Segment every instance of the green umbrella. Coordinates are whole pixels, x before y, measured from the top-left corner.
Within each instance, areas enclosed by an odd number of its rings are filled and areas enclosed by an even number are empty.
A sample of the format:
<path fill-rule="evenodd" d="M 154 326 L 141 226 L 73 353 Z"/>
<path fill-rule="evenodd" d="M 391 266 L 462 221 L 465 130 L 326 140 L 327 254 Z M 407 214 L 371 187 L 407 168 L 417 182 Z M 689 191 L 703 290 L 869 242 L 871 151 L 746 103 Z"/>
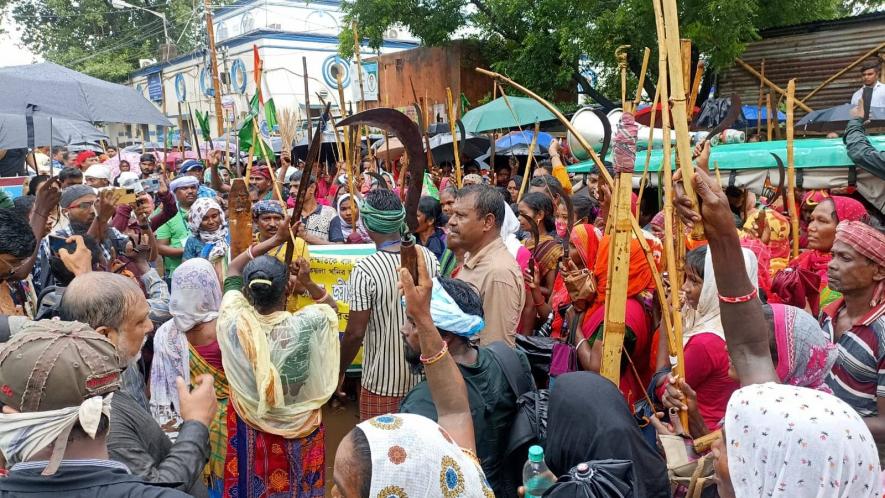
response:
<path fill-rule="evenodd" d="M 503 96 L 488 103 L 469 111 L 463 115 L 462 120 L 466 132 L 479 133 L 494 130 L 508 129 L 517 127 L 531 125 L 538 121 L 542 122 L 558 119 L 553 114 L 533 99 L 521 97 L 507 97 L 506 102 Z M 510 107 L 506 105 L 509 100 Z"/>

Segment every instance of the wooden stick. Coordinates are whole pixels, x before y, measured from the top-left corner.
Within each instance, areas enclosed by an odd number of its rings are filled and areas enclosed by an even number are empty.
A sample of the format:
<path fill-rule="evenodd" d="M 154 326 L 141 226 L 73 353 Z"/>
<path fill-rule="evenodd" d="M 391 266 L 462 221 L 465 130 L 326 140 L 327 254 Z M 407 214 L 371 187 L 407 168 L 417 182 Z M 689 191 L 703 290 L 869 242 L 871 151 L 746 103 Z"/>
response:
<path fill-rule="evenodd" d="M 767 86 L 781 95 L 786 96 L 786 91 L 763 76 L 754 68 L 741 59 L 736 57 L 736 61 L 741 67 L 754 76 L 758 78 Z M 813 110 L 801 101 L 797 101 L 796 105 L 807 112 L 812 112 Z"/>
<path fill-rule="evenodd" d="M 767 127 L 767 141 L 772 141 L 773 139 L 772 107 L 771 96 L 770 92 L 766 94 L 766 105 Z"/>
<path fill-rule="evenodd" d="M 681 287 L 676 257 L 676 243 L 673 210 L 674 197 L 673 192 L 672 171 L 670 163 L 671 151 L 671 144 L 669 139 L 670 119 L 668 92 L 668 65 L 667 60 L 668 54 L 665 47 L 663 19 L 661 15 L 661 0 L 653 0 L 659 44 L 659 88 L 664 139 L 661 169 L 664 177 L 664 224 L 665 232 L 664 249 L 670 285 L 670 302 L 661 308 L 670 311 L 672 328 L 667 331 L 667 340 L 671 366 L 675 375 L 685 378 L 683 338 L 683 327 L 678 289 Z M 688 430 L 688 412 L 679 412 L 684 429 Z M 677 242 L 684 246 L 681 231 Z M 661 312 L 666 316 L 668 312 Z"/>
<path fill-rule="evenodd" d="M 638 82 L 635 99 L 634 98 L 632 109 L 634 113 L 640 103 L 645 79 L 651 51 L 648 47 L 644 47 L 643 60 L 640 73 L 638 78 Z M 651 112 L 655 112 L 653 108 Z"/>
<path fill-rule="evenodd" d="M 230 159 L 230 141 L 232 129 L 225 129 L 226 133 L 225 144 L 225 167 L 231 170 Z M 228 114 L 226 111 L 224 116 L 225 126 L 229 123 L 228 118 Z M 231 176 L 234 173 L 231 171 Z"/>
<path fill-rule="evenodd" d="M 650 118 L 650 122 L 648 144 L 646 151 L 646 158 L 644 168 L 641 176 L 637 204 L 637 209 L 641 206 L 641 202 L 643 197 L 644 191 L 648 181 L 648 173 L 650 165 L 653 138 L 656 120 L 657 109 L 656 108 L 660 99 L 660 77 L 659 77 L 654 98 L 652 102 L 652 108 Z M 664 136 L 664 140 L 669 140 L 669 136 Z"/>
<path fill-rule="evenodd" d="M 692 43 L 690 39 L 680 39 L 680 49 L 682 65 L 683 87 L 686 91 L 686 97 L 688 97 L 688 92 L 690 88 L 691 84 L 690 63 L 691 65 L 691 53 Z"/>
<path fill-rule="evenodd" d="M 307 124 L 306 128 L 307 132 L 307 143 L 310 144 L 313 136 L 311 112 L 309 95 L 309 83 L 307 67 L 307 61 L 305 56 L 302 57 L 303 73 L 303 80 L 305 99 L 305 107 L 307 118 Z"/>
<path fill-rule="evenodd" d="M 625 112 L 630 112 L 627 99 L 627 56 L 626 49 L 630 47 L 630 45 L 620 45 L 615 51 L 615 55 L 620 72 L 621 88 L 621 96 L 622 110 Z"/>
<path fill-rule="evenodd" d="M 536 120 L 535 124 L 533 138 L 530 144 L 529 151 L 529 155 L 527 159 L 525 170 L 518 195 L 515 201 L 517 203 L 520 201 L 527 187 L 534 155 L 534 151 L 539 134 L 540 122 Z"/>
<path fill-rule="evenodd" d="M 462 173 L 459 148 L 456 131 L 455 114 L 452 93 L 450 87 L 446 87 L 446 92 L 447 96 L 446 105 L 447 112 L 450 130 L 452 138 L 452 143 L 455 166 L 456 182 L 459 189 L 462 185 Z"/>
<path fill-rule="evenodd" d="M 182 117 L 182 113 L 181 102 L 177 103 L 178 113 L 177 120 L 179 131 L 179 151 L 181 155 L 181 159 L 184 160 L 184 151 L 183 138 L 184 134 Z M 143 140 L 142 144 L 142 148 L 144 152 L 146 137 L 142 131 L 142 136 Z"/>
<path fill-rule="evenodd" d="M 781 128 L 779 120 L 777 118 L 777 114 L 779 111 L 780 106 L 783 100 L 782 96 L 772 108 L 773 119 L 774 123 L 774 131 L 775 139 L 780 140 L 781 138 Z"/>
<path fill-rule="evenodd" d="M 764 97 L 764 84 L 761 78 L 760 79 L 759 92 L 757 108 L 757 123 L 756 132 L 757 136 L 761 137 L 761 129 L 762 109 Z M 761 63 L 761 74 L 764 79 L 765 67 L 765 60 L 763 59 Z"/>
<path fill-rule="evenodd" d="M 791 223 L 792 257 L 795 258 L 799 256 L 799 219 L 798 210 L 796 205 L 795 186 L 796 181 L 794 157 L 794 115 L 795 93 L 795 79 L 791 79 L 788 84 L 786 102 L 787 106 L 786 135 L 787 175 L 787 205 Z"/>
<path fill-rule="evenodd" d="M 671 100 L 673 104 L 673 116 L 677 142 L 677 157 L 679 166 L 683 176 L 683 185 L 685 193 L 691 204 L 693 210 L 697 210 L 699 205 L 693 186 L 693 180 L 694 174 L 692 160 L 692 150 L 687 120 L 686 99 L 686 90 L 684 84 L 684 77 L 679 35 L 679 23 L 677 11 L 676 0 L 662 0 L 662 15 L 666 35 L 665 40 L 667 47 L 667 59 L 669 72 L 673 86 L 671 93 Z M 699 222 L 693 225 L 692 237 L 699 240 L 703 237 L 703 226 Z"/>
<path fill-rule="evenodd" d="M 365 104 L 364 87 L 361 62 L 361 48 L 356 22 L 352 23 L 352 29 L 354 41 L 354 54 L 357 66 L 358 82 L 360 94 L 360 102 L 358 108 L 361 111 L 365 110 Z"/>
<path fill-rule="evenodd" d="M 863 54 L 841 70 L 826 80 L 817 87 L 811 91 L 798 102 L 803 103 L 809 99 L 833 81 L 837 79 L 848 71 L 860 64 L 869 57 L 877 53 L 885 47 L 885 42 L 883 42 Z"/>
<path fill-rule="evenodd" d="M 602 362 L 600 374 L 616 384 L 620 381 L 621 352 L 626 331 L 625 323 L 627 299 L 627 287 L 630 263 L 631 228 L 628 220 L 633 216 L 630 211 L 632 187 L 631 171 L 619 173 L 617 184 L 617 191 L 613 192 L 614 206 L 609 214 L 613 231 L 609 248 L 609 267 L 604 327 Z"/>
<path fill-rule="evenodd" d="M 256 133 L 256 128 L 253 126 L 251 139 L 252 138 L 251 144 L 248 153 L 247 166 L 246 171 L 244 176 L 246 185 L 248 187 L 250 179 L 253 162 L 253 156 L 255 147 Z"/>
<path fill-rule="evenodd" d="M 693 119 L 693 112 L 697 99 L 700 87 L 705 71 L 705 63 L 700 60 L 697 62 L 695 77 L 691 89 L 688 107 L 688 120 L 690 123 Z"/>

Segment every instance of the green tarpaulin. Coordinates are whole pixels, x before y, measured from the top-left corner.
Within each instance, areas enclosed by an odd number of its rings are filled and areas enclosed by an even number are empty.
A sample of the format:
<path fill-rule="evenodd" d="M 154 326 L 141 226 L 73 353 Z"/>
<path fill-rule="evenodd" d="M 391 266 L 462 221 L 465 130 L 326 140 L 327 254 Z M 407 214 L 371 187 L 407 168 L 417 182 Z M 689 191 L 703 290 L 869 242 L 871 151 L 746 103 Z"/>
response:
<path fill-rule="evenodd" d="M 771 153 L 777 154 L 786 163 L 786 141 L 776 141 L 720 145 L 712 148 L 710 165 L 711 171 L 717 163 L 720 170 L 765 169 L 777 168 L 777 164 Z M 797 139 L 794 146 L 794 159 L 796 168 L 803 169 L 834 167 L 847 167 L 853 164 L 841 139 Z M 654 149 L 652 153 L 649 168 L 650 173 L 660 171 L 663 154 L 661 149 Z M 593 161 L 584 161 L 568 167 L 568 172 L 587 173 L 593 169 Z M 646 151 L 638 151 L 636 159 L 636 174 L 642 173 L 645 165 Z M 872 136 L 869 141 L 876 149 L 885 151 L 885 136 Z M 671 157 L 671 166 L 675 165 L 675 145 Z M 605 160 L 611 160 L 610 154 Z"/>

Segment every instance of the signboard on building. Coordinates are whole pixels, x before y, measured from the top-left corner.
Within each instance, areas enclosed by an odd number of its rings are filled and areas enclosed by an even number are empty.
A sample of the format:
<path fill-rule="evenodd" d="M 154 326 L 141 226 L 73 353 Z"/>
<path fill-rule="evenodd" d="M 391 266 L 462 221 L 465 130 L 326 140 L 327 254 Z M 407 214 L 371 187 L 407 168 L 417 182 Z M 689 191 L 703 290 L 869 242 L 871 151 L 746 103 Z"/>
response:
<path fill-rule="evenodd" d="M 155 102 L 162 102 L 163 92 L 161 74 L 159 70 L 158 71 L 147 75 L 148 97 L 151 100 Z"/>
<path fill-rule="evenodd" d="M 362 72 L 363 92 L 366 101 L 378 101 L 379 89 L 378 62 L 362 62 Z M 357 84 L 352 84 L 353 94 L 353 101 L 360 101 L 360 92 L 358 80 L 356 80 Z"/>

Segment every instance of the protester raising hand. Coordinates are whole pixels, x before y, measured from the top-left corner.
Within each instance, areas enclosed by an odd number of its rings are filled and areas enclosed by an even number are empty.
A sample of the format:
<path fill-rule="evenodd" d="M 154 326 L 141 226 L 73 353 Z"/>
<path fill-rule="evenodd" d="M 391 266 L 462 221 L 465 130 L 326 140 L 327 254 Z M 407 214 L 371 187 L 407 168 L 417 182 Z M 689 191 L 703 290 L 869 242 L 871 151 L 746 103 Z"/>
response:
<path fill-rule="evenodd" d="M 400 284 L 405 302 L 405 311 L 407 319 L 414 324 L 417 331 L 422 352 L 433 352 L 430 356 L 421 355 L 421 357 L 432 398 L 438 414 L 438 424 L 447 431 L 457 445 L 463 449 L 475 452 L 476 444 L 472 419 L 468 402 L 466 385 L 463 377 L 455 361 L 449 353 L 447 345 L 443 340 L 431 317 L 430 306 L 433 282 L 429 275 L 424 258 L 420 256 L 417 260 L 418 273 L 418 283 L 414 282 L 408 268 L 399 268 Z"/>
<path fill-rule="evenodd" d="M 702 222 L 709 245 L 720 302 L 721 320 L 730 357 L 742 385 L 779 381 L 774 368 L 769 347 L 769 330 L 756 289 L 745 271 L 744 258 L 728 201 L 720 185 L 711 177 L 704 167 L 695 167 L 693 181 L 699 204 L 699 211 L 695 210 L 684 192 L 681 170 L 674 174 L 677 212 L 688 227 Z M 710 146 L 706 146 L 698 160 L 699 166 L 706 166 Z"/>
<path fill-rule="evenodd" d="M 75 243 L 76 247 L 73 253 L 69 252 L 66 248 L 61 248 L 58 253 L 60 259 L 65 266 L 75 277 L 92 271 L 92 253 L 87 247 L 81 235 L 74 235 L 66 239 L 65 243 Z"/>

